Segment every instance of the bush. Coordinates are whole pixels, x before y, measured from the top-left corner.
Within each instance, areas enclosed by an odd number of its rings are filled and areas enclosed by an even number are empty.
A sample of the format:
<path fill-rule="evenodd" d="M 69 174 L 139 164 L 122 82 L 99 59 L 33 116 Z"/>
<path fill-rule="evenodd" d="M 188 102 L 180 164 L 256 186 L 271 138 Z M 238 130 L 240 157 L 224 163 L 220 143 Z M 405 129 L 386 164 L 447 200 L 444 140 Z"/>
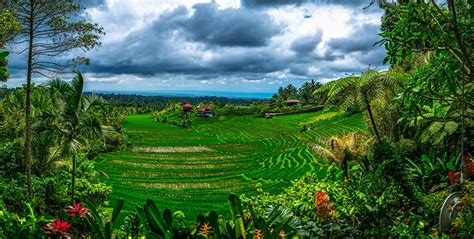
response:
<path fill-rule="evenodd" d="M 33 198 L 28 197 L 26 186 L 26 176 L 21 173 L 12 174 L 8 177 L 2 177 L 0 183 L 0 190 L 5 207 L 12 212 L 19 212 L 24 211 L 24 202 L 32 202 L 32 206 L 37 212 L 46 213 L 52 213 L 66 207 L 70 201 L 69 195 L 71 191 L 71 173 L 63 168 L 60 168 L 43 175 L 40 177 L 34 176 L 32 181 L 34 196 Z M 76 179 L 77 200 L 81 202 L 90 202 L 97 206 L 105 204 L 108 196 L 112 189 L 111 187 L 99 182 L 98 175 L 94 168 L 94 162 L 85 159 L 83 154 L 78 160 Z"/>

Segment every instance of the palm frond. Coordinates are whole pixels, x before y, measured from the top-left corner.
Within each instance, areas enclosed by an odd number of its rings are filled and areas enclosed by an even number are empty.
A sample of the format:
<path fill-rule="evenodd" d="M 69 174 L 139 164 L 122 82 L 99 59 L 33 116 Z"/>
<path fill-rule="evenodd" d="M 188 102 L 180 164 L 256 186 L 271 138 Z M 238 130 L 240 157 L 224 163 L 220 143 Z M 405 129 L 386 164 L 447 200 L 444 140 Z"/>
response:
<path fill-rule="evenodd" d="M 77 72 L 70 85 L 71 86 L 70 90 L 71 96 L 70 94 L 71 100 L 70 98 L 71 102 L 70 103 L 72 104 L 73 108 L 78 109 L 80 105 L 81 99 L 83 95 L 83 90 L 84 80 L 82 74 L 79 72 Z"/>
<path fill-rule="evenodd" d="M 332 161 L 336 161 L 337 159 L 336 155 L 333 152 L 326 148 L 322 146 L 315 144 L 311 144 L 313 143 L 309 144 L 309 145 L 314 152 L 324 158 L 327 158 L 331 160 Z"/>
<path fill-rule="evenodd" d="M 99 106 L 105 106 L 107 103 L 103 98 L 95 94 L 87 94 L 89 95 L 84 95 L 82 98 L 82 104 L 81 108 L 82 114 L 86 114 L 92 107 Z"/>
<path fill-rule="evenodd" d="M 52 79 L 48 84 L 49 88 L 56 92 L 58 92 L 62 94 L 64 94 L 67 92 L 71 91 L 71 86 L 66 82 L 62 80 L 58 79 Z"/>

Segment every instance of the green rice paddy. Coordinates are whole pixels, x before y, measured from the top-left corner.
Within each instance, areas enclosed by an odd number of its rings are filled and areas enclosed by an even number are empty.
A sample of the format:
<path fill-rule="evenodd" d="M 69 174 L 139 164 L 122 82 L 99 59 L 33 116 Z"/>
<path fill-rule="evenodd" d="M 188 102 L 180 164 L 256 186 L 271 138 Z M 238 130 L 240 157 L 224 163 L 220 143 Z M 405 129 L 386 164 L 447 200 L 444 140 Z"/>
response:
<path fill-rule="evenodd" d="M 179 210 L 184 212 L 188 220 L 194 220 L 196 215 L 214 210 L 223 215 L 228 215 L 227 197 L 230 192 L 250 195 L 256 193 L 256 184 L 261 185 L 264 190 L 274 193 L 278 193 L 293 180 L 301 177 L 310 171 L 325 176 L 327 162 L 313 153 L 306 141 L 318 143 L 331 136 L 358 130 L 365 130 L 365 125 L 361 115 L 343 116 L 332 113 L 309 113 L 276 117 L 272 119 L 265 119 L 248 116 L 197 118 L 193 121 L 192 130 L 154 122 L 149 114 L 128 116 L 124 125 L 128 147 L 124 150 L 101 155 L 97 159 L 96 169 L 106 172 L 108 177 L 103 177 L 114 188 L 109 200 L 113 203 L 119 197 L 126 200 L 125 210 L 133 210 L 134 205 L 142 205 L 148 198 L 152 198 L 162 208 L 168 207 L 174 211 Z M 305 124 L 310 130 L 301 131 Z"/>

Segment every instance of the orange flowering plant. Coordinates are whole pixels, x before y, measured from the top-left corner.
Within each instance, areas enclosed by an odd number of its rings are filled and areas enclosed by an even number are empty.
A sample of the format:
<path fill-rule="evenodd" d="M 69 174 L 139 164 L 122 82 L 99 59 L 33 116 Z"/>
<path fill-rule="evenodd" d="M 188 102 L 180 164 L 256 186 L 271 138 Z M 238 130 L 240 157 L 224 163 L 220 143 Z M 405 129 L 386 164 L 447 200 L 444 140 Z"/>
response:
<path fill-rule="evenodd" d="M 329 198 L 324 191 L 318 191 L 316 195 L 315 202 L 315 208 L 316 214 L 321 220 L 326 221 L 330 219 L 335 219 L 336 217 L 336 212 L 334 206 L 330 201 Z"/>

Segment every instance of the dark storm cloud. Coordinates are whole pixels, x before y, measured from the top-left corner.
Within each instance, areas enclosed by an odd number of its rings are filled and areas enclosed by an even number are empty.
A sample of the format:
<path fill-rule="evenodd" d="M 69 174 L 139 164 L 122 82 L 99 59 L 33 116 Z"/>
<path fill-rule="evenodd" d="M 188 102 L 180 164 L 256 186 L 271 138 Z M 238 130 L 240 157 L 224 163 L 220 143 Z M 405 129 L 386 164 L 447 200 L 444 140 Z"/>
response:
<path fill-rule="evenodd" d="M 377 48 L 373 45 L 380 40 L 380 36 L 378 36 L 379 31 L 380 33 L 379 25 L 373 24 L 364 24 L 360 26 L 352 26 L 357 29 L 349 36 L 342 38 L 333 38 L 328 42 L 328 46 L 333 50 L 343 53 L 358 52 L 358 51 L 363 52 L 369 52 Z"/>
<path fill-rule="evenodd" d="M 256 51 L 249 49 L 241 49 L 232 51 L 228 50 L 223 52 L 219 55 L 215 57 L 209 65 L 212 69 L 219 71 L 232 72 L 242 72 L 263 73 L 267 73 L 277 71 L 285 68 L 290 60 L 279 56 L 277 52 L 270 50 L 262 50 Z"/>
<path fill-rule="evenodd" d="M 188 12 L 185 7 L 179 7 L 173 10 L 165 12 L 151 24 L 144 28 L 127 36 L 123 40 L 109 43 L 107 47 L 101 48 L 96 52 L 92 53 L 91 59 L 95 59 L 89 69 L 95 72 L 122 74 L 126 73 L 129 74 L 152 75 L 156 73 L 177 72 L 184 72 L 197 73 L 203 70 L 198 59 L 193 55 L 188 55 L 189 50 L 186 48 L 184 40 L 174 35 L 180 23 L 186 20 Z"/>
<path fill-rule="evenodd" d="M 359 53 L 357 57 L 361 63 L 375 67 L 378 67 L 382 65 L 383 64 L 383 60 L 385 57 L 386 56 L 385 49 L 383 46 L 375 46 L 376 49 L 370 52 L 366 53 Z"/>
<path fill-rule="evenodd" d="M 311 53 L 320 42 L 321 42 L 322 38 L 322 33 L 323 32 L 319 31 L 316 33 L 311 35 L 303 36 L 299 38 L 292 42 L 291 47 L 292 50 L 297 53 L 302 55 Z"/>
<path fill-rule="evenodd" d="M 255 48 L 265 46 L 271 37 L 280 31 L 270 20 L 268 15 L 247 9 L 218 9 L 215 4 L 198 4 L 194 6 L 195 11 L 191 16 L 184 6 L 163 13 L 152 23 L 139 31 L 128 35 L 125 39 L 108 44 L 106 48 L 102 48 L 92 55 L 93 62 L 89 69 L 97 73 L 132 74 L 149 75 L 165 73 L 199 74 L 217 72 L 257 72 L 264 73 L 276 71 L 284 67 L 284 63 L 280 61 L 275 51 Z M 212 52 L 213 58 L 204 62 L 203 57 L 206 51 Z"/>
<path fill-rule="evenodd" d="M 192 40 L 197 41 L 215 44 L 221 46 L 240 46 L 253 47 L 264 46 L 268 43 L 269 39 L 279 33 L 279 28 L 273 24 L 268 14 L 244 8 L 238 9 L 227 9 L 219 10 L 215 4 L 211 3 L 207 4 L 196 4 L 194 7 L 195 11 L 192 17 L 183 23 Z"/>
<path fill-rule="evenodd" d="M 296 64 L 290 67 L 290 73 L 297 75 L 304 76 L 306 76 L 308 73 L 308 66 L 306 65 Z"/>

